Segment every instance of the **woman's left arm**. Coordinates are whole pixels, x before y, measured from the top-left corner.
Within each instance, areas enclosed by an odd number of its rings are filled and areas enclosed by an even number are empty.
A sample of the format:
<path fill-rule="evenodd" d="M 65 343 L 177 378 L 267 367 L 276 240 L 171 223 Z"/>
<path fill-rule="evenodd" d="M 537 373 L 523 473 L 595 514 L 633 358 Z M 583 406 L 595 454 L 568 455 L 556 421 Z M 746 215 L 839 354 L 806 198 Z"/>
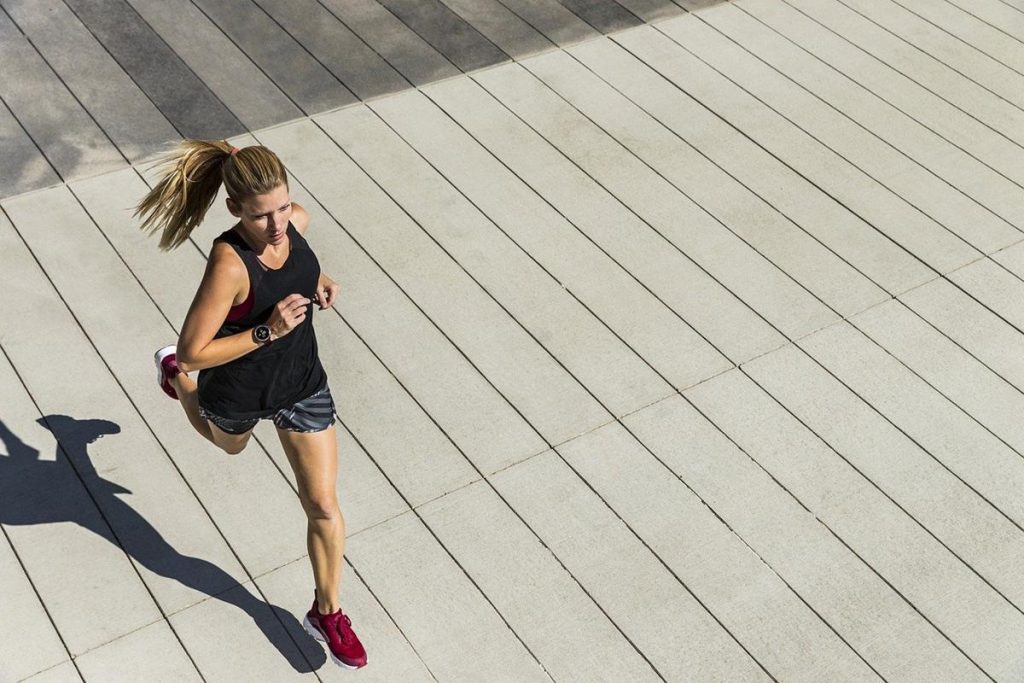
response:
<path fill-rule="evenodd" d="M 317 285 L 316 302 L 322 310 L 332 307 L 340 290 L 339 285 L 326 275 L 321 273 Z M 292 221 L 297 231 L 304 236 L 309 225 L 309 214 L 304 208 L 296 202 L 292 202 Z"/>

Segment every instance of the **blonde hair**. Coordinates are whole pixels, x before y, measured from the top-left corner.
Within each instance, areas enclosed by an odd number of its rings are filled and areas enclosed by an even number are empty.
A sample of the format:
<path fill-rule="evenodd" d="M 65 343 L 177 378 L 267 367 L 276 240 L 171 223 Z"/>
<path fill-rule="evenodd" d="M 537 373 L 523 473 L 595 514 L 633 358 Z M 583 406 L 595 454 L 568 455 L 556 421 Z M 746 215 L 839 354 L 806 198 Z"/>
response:
<path fill-rule="evenodd" d="M 162 177 L 137 206 L 133 215 L 144 217 L 140 228 L 150 234 L 161 231 L 160 249 L 166 251 L 174 248 L 186 241 L 193 230 L 201 223 L 223 183 L 229 197 L 239 203 L 250 197 L 271 192 L 280 184 L 288 185 L 287 172 L 277 155 L 264 146 L 251 146 L 235 150 L 228 142 L 186 139 L 181 141 L 157 163 L 163 163 Z"/>

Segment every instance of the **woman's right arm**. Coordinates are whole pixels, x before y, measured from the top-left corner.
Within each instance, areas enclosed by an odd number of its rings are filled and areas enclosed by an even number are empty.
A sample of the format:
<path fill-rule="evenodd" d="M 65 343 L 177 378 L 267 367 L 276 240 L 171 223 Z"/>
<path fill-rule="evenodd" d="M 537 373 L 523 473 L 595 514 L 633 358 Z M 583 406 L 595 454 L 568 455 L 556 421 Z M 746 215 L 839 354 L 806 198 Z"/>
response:
<path fill-rule="evenodd" d="M 216 339 L 216 334 L 225 320 L 236 297 L 242 290 L 248 277 L 245 266 L 228 244 L 217 243 L 211 253 L 205 273 L 182 327 L 176 350 L 177 363 L 185 372 L 223 365 L 247 354 L 262 346 L 253 339 L 252 330 L 245 330 L 236 334 Z M 293 293 L 277 304 L 268 321 L 272 332 L 272 339 L 282 337 L 304 320 L 309 298 Z"/>

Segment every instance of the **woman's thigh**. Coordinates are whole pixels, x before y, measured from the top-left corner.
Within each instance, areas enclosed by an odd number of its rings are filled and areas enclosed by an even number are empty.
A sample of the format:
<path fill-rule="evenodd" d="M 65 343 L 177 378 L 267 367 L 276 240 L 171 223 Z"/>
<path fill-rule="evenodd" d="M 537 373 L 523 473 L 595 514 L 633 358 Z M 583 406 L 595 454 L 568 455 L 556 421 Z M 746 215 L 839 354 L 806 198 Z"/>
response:
<path fill-rule="evenodd" d="M 336 427 L 332 425 L 326 429 L 316 432 L 299 432 L 278 428 L 277 433 L 295 475 L 300 498 L 305 506 L 311 502 L 336 501 L 337 456 Z"/>

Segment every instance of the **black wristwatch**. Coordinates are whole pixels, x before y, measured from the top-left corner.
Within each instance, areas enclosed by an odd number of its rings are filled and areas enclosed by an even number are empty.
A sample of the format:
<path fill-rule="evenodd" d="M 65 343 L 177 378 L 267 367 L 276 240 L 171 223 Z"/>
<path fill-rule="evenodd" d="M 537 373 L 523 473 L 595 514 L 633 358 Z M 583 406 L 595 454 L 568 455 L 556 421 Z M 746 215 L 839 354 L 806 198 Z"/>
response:
<path fill-rule="evenodd" d="M 269 326 L 264 323 L 253 328 L 252 335 L 254 341 L 261 345 L 265 345 L 271 341 L 271 331 Z"/>

